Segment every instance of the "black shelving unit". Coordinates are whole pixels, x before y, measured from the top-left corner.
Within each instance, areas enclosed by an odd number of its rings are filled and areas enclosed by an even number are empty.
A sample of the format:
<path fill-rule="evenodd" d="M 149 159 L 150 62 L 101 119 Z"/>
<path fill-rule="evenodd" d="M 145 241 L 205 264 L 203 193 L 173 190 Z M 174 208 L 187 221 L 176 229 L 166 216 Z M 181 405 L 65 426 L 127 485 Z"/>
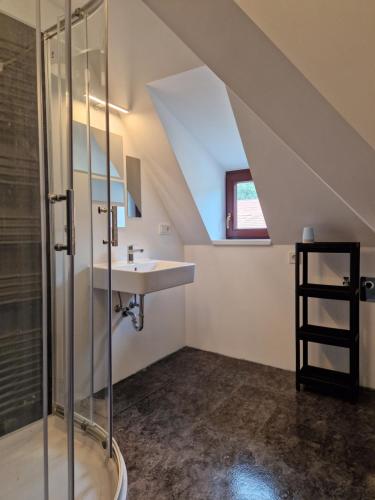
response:
<path fill-rule="evenodd" d="M 329 392 L 339 393 L 353 400 L 357 399 L 359 386 L 359 323 L 360 251 L 360 243 L 354 242 L 319 242 L 315 243 L 296 243 L 295 282 L 296 296 L 296 388 L 299 392 L 301 384 Z M 347 285 L 337 286 L 310 283 L 308 277 L 309 260 L 307 255 L 314 253 L 346 253 L 350 255 L 350 277 Z M 347 301 L 350 309 L 349 329 L 338 329 L 309 324 L 308 301 L 309 297 Z M 342 347 L 349 349 L 349 374 L 321 368 L 309 365 L 308 347 L 310 342 Z M 302 343 L 302 367 L 300 348 Z M 302 317 L 301 314 L 301 301 L 302 303 Z"/>

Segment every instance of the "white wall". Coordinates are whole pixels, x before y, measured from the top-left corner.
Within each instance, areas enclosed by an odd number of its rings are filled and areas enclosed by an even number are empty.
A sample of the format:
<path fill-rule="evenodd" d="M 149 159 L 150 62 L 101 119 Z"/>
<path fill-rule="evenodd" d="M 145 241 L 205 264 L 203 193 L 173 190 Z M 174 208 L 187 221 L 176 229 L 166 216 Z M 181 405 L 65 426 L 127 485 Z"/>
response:
<path fill-rule="evenodd" d="M 123 319 L 118 315 L 113 316 L 113 382 L 121 380 L 185 345 L 185 300 L 183 288 L 164 291 L 148 295 L 145 301 L 145 326 L 142 333 L 134 332 L 129 319 Z M 183 260 L 183 245 L 150 180 L 150 165 L 143 152 L 134 146 L 127 133 L 126 126 L 116 115 L 111 115 L 110 124 L 111 132 L 123 136 L 124 155 L 141 158 L 142 206 L 142 219 L 127 219 L 127 227 L 119 230 L 119 246 L 113 249 L 113 261 L 126 259 L 126 248 L 130 243 L 145 249 L 144 256 L 172 260 Z M 91 361 L 90 311 L 89 304 L 90 276 L 89 271 L 91 246 L 90 205 L 88 173 L 74 171 L 76 242 L 75 271 L 75 397 L 78 402 L 89 395 L 90 387 Z M 64 301 L 66 294 L 63 265 L 68 263 L 62 251 L 55 254 L 56 278 L 56 314 L 54 343 L 55 359 L 54 369 L 55 389 L 55 400 L 63 404 L 65 388 L 64 329 L 65 312 Z M 102 291 L 94 290 L 94 330 L 95 390 L 101 389 L 106 383 L 107 354 L 106 345 L 106 294 Z M 97 204 L 93 204 L 93 243 L 94 263 L 106 261 L 107 246 L 102 243 L 106 237 L 106 217 L 97 213 Z M 59 155 L 57 110 L 53 108 L 51 125 L 54 129 L 51 164 L 54 181 L 53 189 L 62 193 L 65 188 L 61 178 Z M 55 242 L 65 241 L 64 227 L 65 221 L 64 205 L 55 204 L 53 212 L 56 225 Z M 86 113 L 84 104 L 75 100 L 73 110 L 74 120 L 86 124 Z M 104 112 L 91 109 L 91 126 L 104 130 Z M 159 236 L 158 231 L 159 223 L 170 223 L 172 232 L 167 236 Z M 117 296 L 113 293 L 113 303 L 117 304 Z M 50 103 L 54 107 L 57 101 L 54 97 Z"/>
<path fill-rule="evenodd" d="M 145 323 L 144 330 L 139 333 L 135 332 L 128 317 L 124 319 L 119 315 L 113 314 L 113 381 L 116 382 L 145 367 L 157 360 L 177 350 L 185 345 L 185 316 L 184 293 L 183 287 L 152 293 L 145 297 Z M 133 243 L 136 248 L 143 248 L 145 252 L 141 255 L 136 255 L 135 258 L 156 258 L 174 260 L 183 260 L 183 245 L 152 184 L 149 173 L 151 166 L 140 150 L 133 144 L 126 131 L 126 121 L 123 129 L 124 145 L 124 154 L 141 158 L 142 210 L 142 219 L 126 219 L 127 228 L 119 229 L 119 246 L 113 249 L 113 261 L 126 259 L 126 246 Z M 99 244 L 95 249 L 95 262 L 105 261 L 105 248 Z M 159 224 L 165 222 L 171 224 L 171 233 L 167 236 L 158 235 Z M 113 302 L 117 303 L 117 294 L 113 295 Z"/>
<path fill-rule="evenodd" d="M 36 1 L 26 0 L 20 0 L 17 2 L 10 0 L 0 0 L 0 11 L 18 20 L 23 22 L 28 25 L 35 26 Z"/>
<path fill-rule="evenodd" d="M 294 267 L 287 264 L 287 247 L 279 246 L 243 247 L 185 246 L 185 259 L 196 263 L 196 279 L 194 284 L 186 290 L 186 323 L 187 345 L 231 356 L 289 369 L 293 367 L 293 318 L 292 314 L 294 302 L 293 292 Z"/>
<path fill-rule="evenodd" d="M 185 308 L 183 287 L 147 295 L 145 299 L 145 329 L 140 333 L 135 332 L 129 318 L 123 318 L 118 314 L 113 314 L 113 379 L 114 383 L 124 378 L 185 345 Z M 156 258 L 174 260 L 183 260 L 183 245 L 150 180 L 149 172 L 150 164 L 139 149 L 133 144 L 126 130 L 126 121 L 122 122 L 116 115 L 111 115 L 111 132 L 123 136 L 124 155 L 141 158 L 142 210 L 142 217 L 137 219 L 127 219 L 125 228 L 119 228 L 119 246 L 112 249 L 112 261 L 125 260 L 127 245 L 132 244 L 145 250 L 140 258 Z M 77 201 L 76 214 L 77 248 L 76 262 L 77 286 L 76 324 L 79 334 L 76 343 L 77 355 L 77 397 L 89 387 L 87 379 L 89 371 L 87 351 L 89 346 L 87 307 L 88 295 L 87 269 L 89 254 L 89 207 L 87 187 L 87 173 L 75 172 L 75 179 L 77 187 L 76 197 Z M 95 364 L 95 375 L 96 391 L 105 384 L 105 340 L 103 335 L 106 330 L 106 297 L 104 292 L 95 289 L 94 298 Z M 97 204 L 93 203 L 94 250 L 94 263 L 106 262 L 107 247 L 101 241 L 106 238 L 106 217 L 97 213 Z M 103 128 L 103 112 L 91 112 L 92 127 Z M 85 123 L 84 105 L 80 107 L 76 102 L 74 119 Z M 159 223 L 170 223 L 172 232 L 167 236 L 158 235 Z M 113 304 L 117 304 L 118 296 L 113 293 Z"/>
<path fill-rule="evenodd" d="M 185 246 L 185 259 L 196 263 L 196 282 L 186 289 L 186 325 L 187 345 L 194 347 L 289 370 L 295 370 L 294 329 L 294 266 L 288 263 L 288 252 L 293 250 L 293 246 L 279 245 L 266 247 L 235 247 Z M 375 325 L 375 305 L 370 303 L 361 303 L 361 329 L 360 333 L 361 385 L 375 388 L 375 369 L 372 362 L 375 356 L 375 341 L 372 336 Z M 344 303 L 323 300 L 319 307 L 316 301 L 311 308 L 313 321 L 328 326 L 345 327 L 348 316 Z M 327 283 L 341 283 L 341 277 L 348 274 L 347 263 L 342 257 L 336 255 L 325 258 L 318 263 L 313 261 L 312 278 Z M 313 346 L 311 350 L 311 362 L 328 368 L 347 369 L 347 358 L 339 347 Z M 364 248 L 362 252 L 361 274 L 371 276 L 375 272 L 375 249 Z"/>

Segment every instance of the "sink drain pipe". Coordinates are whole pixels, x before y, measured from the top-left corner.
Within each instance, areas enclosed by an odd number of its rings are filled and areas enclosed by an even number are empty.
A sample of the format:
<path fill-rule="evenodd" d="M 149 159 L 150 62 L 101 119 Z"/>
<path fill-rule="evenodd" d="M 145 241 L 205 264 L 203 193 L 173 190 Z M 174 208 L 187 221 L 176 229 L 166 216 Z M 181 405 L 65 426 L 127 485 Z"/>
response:
<path fill-rule="evenodd" d="M 144 326 L 144 294 L 139 294 L 138 296 L 139 300 L 137 302 L 137 295 L 134 295 L 132 300 L 125 307 L 123 304 L 121 294 L 119 291 L 118 294 L 119 303 L 114 308 L 115 312 L 121 313 L 123 317 L 130 317 L 132 322 L 133 328 L 138 332 L 142 331 Z M 133 312 L 133 308 L 138 308 L 138 313 Z"/>

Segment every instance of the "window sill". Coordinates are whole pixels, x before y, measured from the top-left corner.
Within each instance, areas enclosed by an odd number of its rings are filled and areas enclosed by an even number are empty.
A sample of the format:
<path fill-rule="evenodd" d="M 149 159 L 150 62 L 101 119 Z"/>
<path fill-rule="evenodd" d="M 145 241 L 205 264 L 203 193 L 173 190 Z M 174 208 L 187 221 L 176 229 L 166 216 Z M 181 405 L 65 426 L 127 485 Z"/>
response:
<path fill-rule="evenodd" d="M 271 245 L 271 240 L 269 239 L 224 239 L 220 240 L 212 240 L 212 244 L 215 246 L 267 246 Z"/>

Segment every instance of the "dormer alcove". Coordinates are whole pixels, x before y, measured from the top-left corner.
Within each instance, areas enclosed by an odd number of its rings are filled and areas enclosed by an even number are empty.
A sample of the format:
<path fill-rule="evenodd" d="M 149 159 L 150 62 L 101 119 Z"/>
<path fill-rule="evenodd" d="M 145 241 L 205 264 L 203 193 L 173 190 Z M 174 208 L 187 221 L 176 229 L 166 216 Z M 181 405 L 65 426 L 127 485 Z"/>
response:
<path fill-rule="evenodd" d="M 231 223 L 232 210 L 227 208 L 226 183 L 227 173 L 237 171 L 246 172 L 250 167 L 242 142 L 225 85 L 208 67 L 203 66 L 149 83 L 147 87 L 156 111 L 167 135 L 168 139 L 206 229 L 212 242 L 218 242 L 228 239 L 250 239 L 247 235 L 241 236 L 241 231 L 235 231 L 233 237 L 227 229 Z M 253 179 L 246 180 L 247 193 L 243 188 L 240 195 L 244 199 L 248 195 L 256 205 L 255 210 L 261 214 L 261 219 L 265 225 Z M 250 202 L 241 209 L 245 212 L 242 217 L 240 226 L 247 225 L 251 219 L 254 203 Z M 264 238 L 268 240 L 268 235 Z"/>

